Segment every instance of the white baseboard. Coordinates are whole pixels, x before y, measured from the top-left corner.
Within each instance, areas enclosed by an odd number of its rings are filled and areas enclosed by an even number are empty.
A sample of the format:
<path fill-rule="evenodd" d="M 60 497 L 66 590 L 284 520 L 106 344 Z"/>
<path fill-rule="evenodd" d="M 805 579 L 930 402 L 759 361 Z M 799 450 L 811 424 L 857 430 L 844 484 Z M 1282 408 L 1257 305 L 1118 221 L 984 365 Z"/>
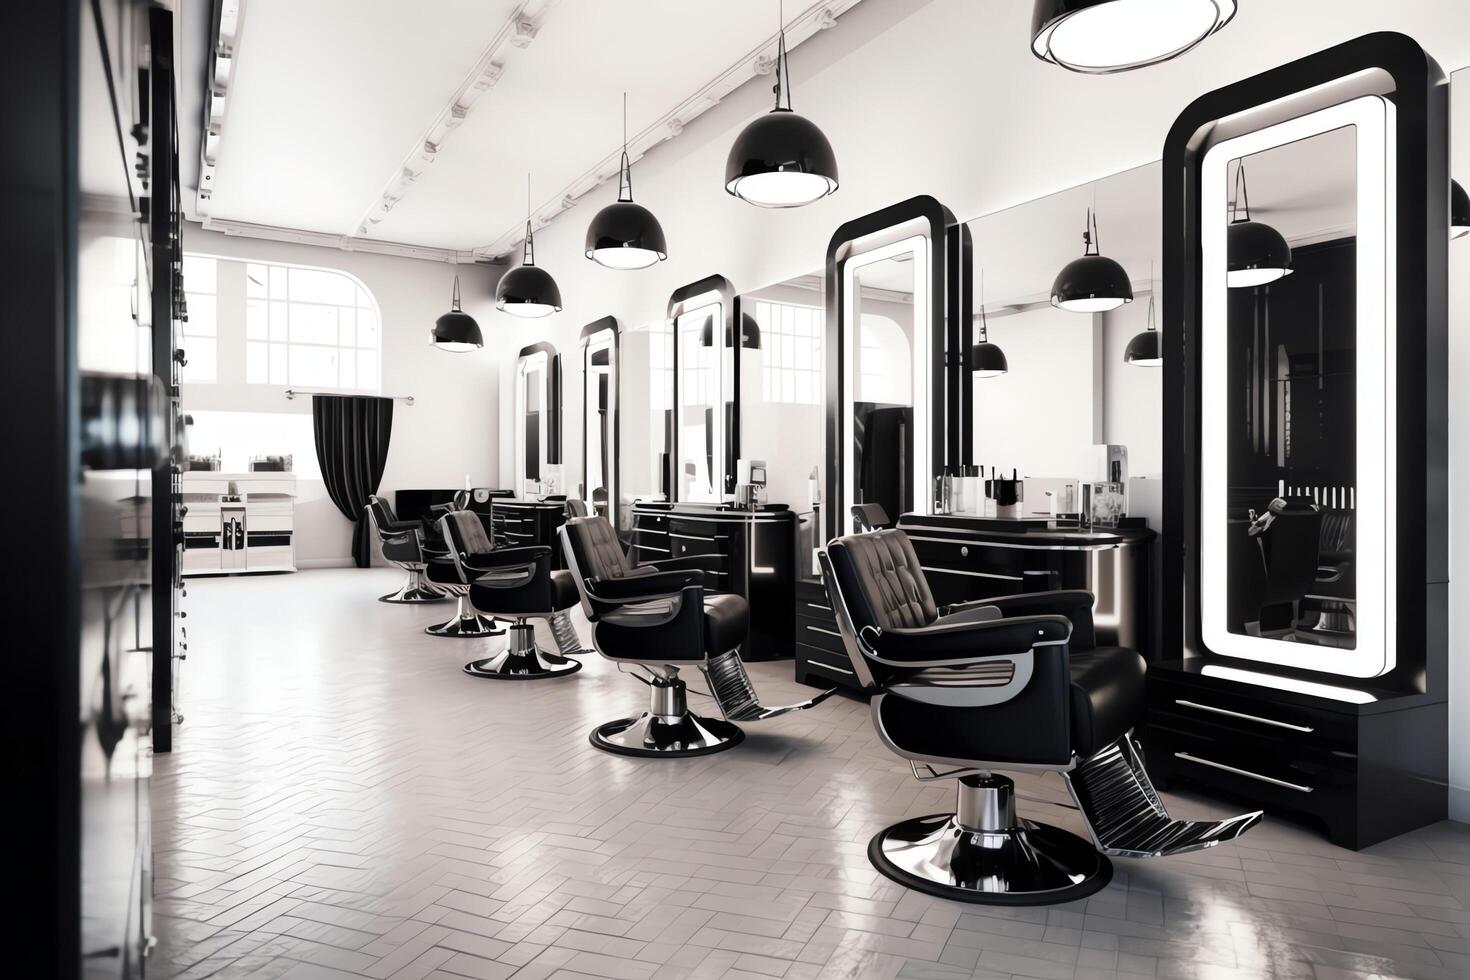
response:
<path fill-rule="evenodd" d="M 354 567 L 354 560 L 349 556 L 309 559 L 298 559 L 295 564 L 299 570 L 330 568 Z"/>

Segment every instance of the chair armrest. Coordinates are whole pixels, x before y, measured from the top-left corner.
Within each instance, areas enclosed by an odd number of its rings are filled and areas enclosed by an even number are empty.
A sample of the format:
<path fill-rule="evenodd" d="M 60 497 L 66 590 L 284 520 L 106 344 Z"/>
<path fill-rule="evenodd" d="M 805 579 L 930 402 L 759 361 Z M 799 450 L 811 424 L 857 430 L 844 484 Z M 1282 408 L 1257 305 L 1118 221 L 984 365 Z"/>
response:
<path fill-rule="evenodd" d="M 703 592 L 699 585 L 691 585 L 682 590 L 655 597 L 641 597 L 638 601 L 628 602 L 611 611 L 602 614 L 598 619 L 599 623 L 622 628 L 641 629 L 666 626 L 678 619 L 686 608 L 702 610 Z"/>
<path fill-rule="evenodd" d="M 460 556 L 460 562 L 466 571 L 473 573 L 486 573 L 511 567 L 529 565 L 551 556 L 551 547 L 543 545 L 530 545 L 517 547 L 498 548 L 493 551 Z"/>
<path fill-rule="evenodd" d="M 422 526 L 419 521 L 405 520 L 395 520 L 391 521 L 381 521 L 377 522 L 380 531 L 386 534 L 397 534 L 419 530 Z"/>
<path fill-rule="evenodd" d="M 1059 645 L 1067 643 L 1073 626 L 1064 616 L 1020 616 L 977 623 L 937 624 L 926 627 L 883 630 L 867 627 L 860 630 L 858 638 L 871 657 L 889 667 L 920 670 L 930 667 L 960 667 L 977 664 L 988 658 L 1010 656 L 1026 652 L 1036 645 Z"/>
<path fill-rule="evenodd" d="M 934 625 L 955 625 L 965 623 L 975 623 L 988 622 L 1004 618 L 1002 611 L 988 600 L 977 600 L 969 602 L 954 604 L 941 608 L 941 614 Z"/>
<path fill-rule="evenodd" d="M 639 563 L 638 568 L 652 567 L 660 571 L 689 570 L 702 572 L 708 569 L 705 563 L 713 559 L 717 559 L 719 555 L 687 555 L 676 557 L 643 561 Z"/>
<path fill-rule="evenodd" d="M 1070 645 L 1073 649 L 1086 650 L 1095 648 L 1096 644 L 1092 612 L 1094 597 L 1089 591 L 1073 589 L 1031 593 L 998 597 L 986 601 L 1000 610 L 1004 618 L 1047 615 L 1065 617 L 1072 625 Z"/>
<path fill-rule="evenodd" d="M 634 575 L 621 578 L 591 578 L 585 582 L 590 597 L 597 601 L 618 604 L 668 598 L 681 594 L 685 588 L 703 588 L 704 575 L 699 569 L 677 571 L 662 571 L 651 574 Z"/>

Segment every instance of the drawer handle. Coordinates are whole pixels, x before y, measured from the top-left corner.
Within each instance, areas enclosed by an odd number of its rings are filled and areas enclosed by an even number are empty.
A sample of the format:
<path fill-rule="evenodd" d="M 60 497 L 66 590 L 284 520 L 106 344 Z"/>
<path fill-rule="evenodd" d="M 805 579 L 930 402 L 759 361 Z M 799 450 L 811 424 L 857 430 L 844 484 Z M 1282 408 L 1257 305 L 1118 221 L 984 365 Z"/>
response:
<path fill-rule="evenodd" d="M 810 608 L 822 610 L 828 612 L 832 612 L 831 606 L 808 602 L 806 605 Z"/>
<path fill-rule="evenodd" d="M 1247 720 L 1271 726 L 1303 733 L 1311 733 L 1315 731 L 1314 727 L 1297 725 L 1246 713 L 1216 707 L 1186 700 L 1176 699 L 1175 704 L 1180 706 L 1239 719 Z"/>
<path fill-rule="evenodd" d="M 1309 793 L 1313 791 L 1312 787 L 1305 786 L 1263 775 L 1221 763 L 1194 756 L 1186 752 L 1174 752 L 1175 757 L 1181 759 L 1217 769 L 1241 776 L 1303 793 Z"/>
<path fill-rule="evenodd" d="M 668 549 L 660 548 L 648 545 L 640 544 L 635 544 L 634 547 L 641 550 L 652 551 L 667 554 L 669 553 Z"/>
<path fill-rule="evenodd" d="M 811 631 L 841 639 L 841 633 L 823 628 L 809 625 L 806 625 L 805 628 Z"/>
<path fill-rule="evenodd" d="M 850 676 L 854 676 L 853 670 L 845 669 L 819 660 L 811 659 L 808 662 L 810 666 L 819 668 L 833 672 L 844 674 Z"/>
<path fill-rule="evenodd" d="M 713 542 L 726 539 L 726 536 L 715 536 L 695 535 L 683 533 L 668 532 L 668 537 L 708 542 Z"/>
<path fill-rule="evenodd" d="M 990 573 L 952 569 L 921 566 L 922 570 L 928 573 L 953 575 L 1001 580 L 1015 582 L 1022 582 L 1024 577 L 1018 576 L 994 573 Z"/>

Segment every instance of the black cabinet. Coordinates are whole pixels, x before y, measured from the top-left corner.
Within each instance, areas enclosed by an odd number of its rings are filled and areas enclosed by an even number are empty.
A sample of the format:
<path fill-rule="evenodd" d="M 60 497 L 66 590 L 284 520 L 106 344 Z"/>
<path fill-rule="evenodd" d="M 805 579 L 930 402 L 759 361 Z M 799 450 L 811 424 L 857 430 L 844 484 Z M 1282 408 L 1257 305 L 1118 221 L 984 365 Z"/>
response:
<path fill-rule="evenodd" d="M 552 548 L 552 567 L 557 570 L 566 566 L 558 531 L 565 520 L 565 501 L 544 501 L 496 500 L 493 505 L 492 522 L 494 540 L 498 547 L 513 547 L 535 545 L 545 545 Z"/>
<path fill-rule="evenodd" d="M 839 632 L 835 615 L 825 588 L 820 580 L 802 579 L 795 584 L 795 678 L 797 682 L 821 688 L 839 687 L 853 692 L 861 689 Z"/>

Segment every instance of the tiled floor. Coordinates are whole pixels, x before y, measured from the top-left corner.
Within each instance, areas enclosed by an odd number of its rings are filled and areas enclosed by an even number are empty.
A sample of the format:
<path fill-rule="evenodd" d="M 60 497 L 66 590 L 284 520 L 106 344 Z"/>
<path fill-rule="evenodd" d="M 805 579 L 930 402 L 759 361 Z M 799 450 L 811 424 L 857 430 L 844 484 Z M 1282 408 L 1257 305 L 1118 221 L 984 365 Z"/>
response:
<path fill-rule="evenodd" d="M 153 788 L 156 879 L 154 976 L 312 980 L 591 977 L 1032 977 L 1036 978 L 1470 976 L 1470 829 L 1446 823 L 1355 855 L 1293 825 L 1269 820 L 1237 844 L 1158 862 L 1119 861 L 1111 887 L 1072 906 L 1015 910 L 950 903 L 906 891 L 873 872 L 864 845 L 876 830 L 903 817 L 951 808 L 951 785 L 921 785 L 876 740 L 864 705 L 838 698 L 797 715 L 748 726 L 744 745 L 702 760 L 649 761 L 604 755 L 586 742 L 592 724 L 641 709 L 645 689 L 593 654 L 575 677 L 536 684 L 469 679 L 458 668 L 490 642 L 429 638 L 419 628 L 449 615 L 450 606 L 396 607 L 372 601 L 397 583 L 389 571 L 338 570 L 190 583 L 190 652 L 183 684 L 184 721 L 173 755 L 157 759 Z M 1017 776 L 1024 814 L 1081 830 L 1074 812 L 1034 800 L 1065 800 L 1060 778 Z M 789 664 L 751 668 L 766 703 L 798 699 Z M 1174 815 L 1225 814 L 1227 807 L 1170 794 Z"/>

